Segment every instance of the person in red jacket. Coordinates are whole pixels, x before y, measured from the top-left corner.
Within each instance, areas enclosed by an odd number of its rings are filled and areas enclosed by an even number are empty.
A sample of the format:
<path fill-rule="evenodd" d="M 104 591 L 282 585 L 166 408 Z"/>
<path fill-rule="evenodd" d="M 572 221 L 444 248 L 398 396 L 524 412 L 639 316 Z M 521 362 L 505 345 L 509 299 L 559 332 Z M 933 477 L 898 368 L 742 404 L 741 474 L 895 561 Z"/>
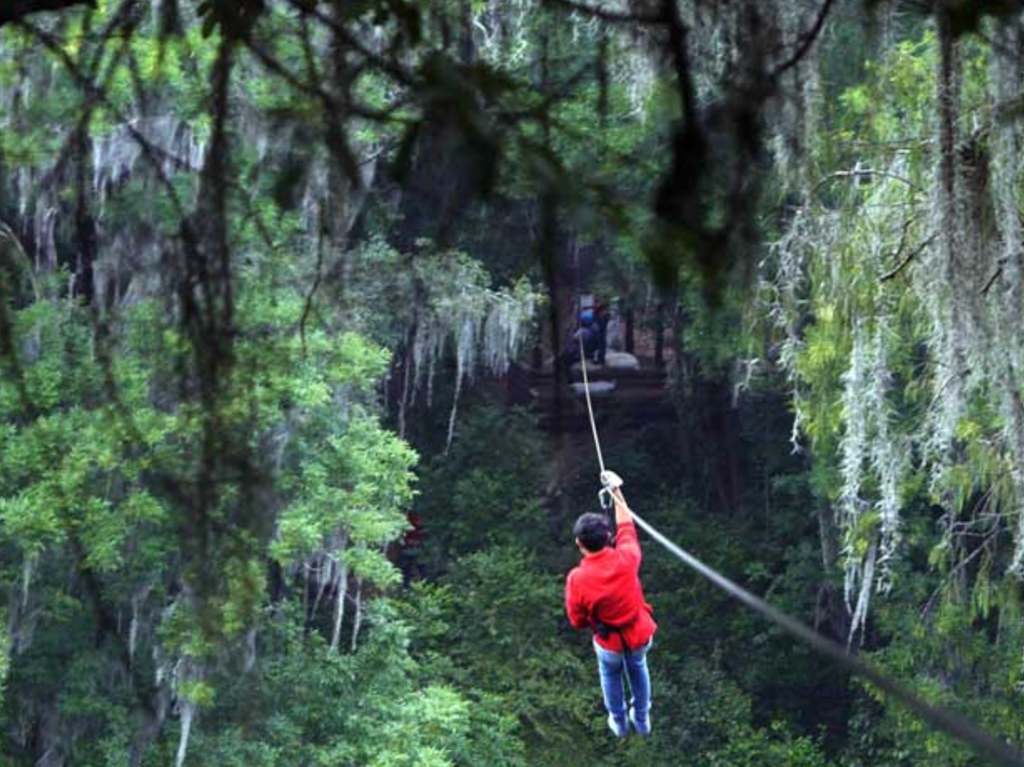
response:
<path fill-rule="evenodd" d="M 608 712 L 608 726 L 617 738 L 628 734 L 630 723 L 637 734 L 648 735 L 651 730 L 650 704 L 651 690 L 646 657 L 657 627 L 652 615 L 652 608 L 645 600 L 638 573 L 642 557 L 636 529 L 621 489 L 622 481 L 614 472 L 602 472 L 602 484 L 611 492 L 614 503 L 617 535 L 613 544 L 610 523 L 604 514 L 587 513 L 580 516 L 574 526 L 575 543 L 583 556 L 579 565 L 571 570 L 566 579 L 565 600 L 568 619 L 575 629 L 592 628 L 594 647 L 598 660 L 600 680 L 605 707 Z M 624 697 L 623 676 L 628 679 L 632 702 L 628 709 Z"/>

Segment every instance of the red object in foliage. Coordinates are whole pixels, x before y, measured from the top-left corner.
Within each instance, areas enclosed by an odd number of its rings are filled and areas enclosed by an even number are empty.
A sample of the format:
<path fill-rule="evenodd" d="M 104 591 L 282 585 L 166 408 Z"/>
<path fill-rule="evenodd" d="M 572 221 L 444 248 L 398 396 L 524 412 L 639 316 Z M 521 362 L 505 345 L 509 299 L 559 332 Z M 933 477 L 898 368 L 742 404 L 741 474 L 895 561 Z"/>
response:
<path fill-rule="evenodd" d="M 421 516 L 415 513 L 408 513 L 407 520 L 412 527 L 403 536 L 401 544 L 403 548 L 415 548 L 420 546 L 425 538 L 425 534 Z"/>
<path fill-rule="evenodd" d="M 630 649 L 636 649 L 646 644 L 658 628 L 652 616 L 652 609 L 645 599 L 638 573 L 642 556 L 635 526 L 632 521 L 619 523 L 616 544 L 584 557 L 579 565 L 567 575 L 565 597 L 567 615 L 572 626 L 577 629 L 594 626 L 598 621 L 613 629 L 605 639 L 595 634 L 595 639 L 600 646 L 613 652 L 623 652 L 622 637 Z"/>

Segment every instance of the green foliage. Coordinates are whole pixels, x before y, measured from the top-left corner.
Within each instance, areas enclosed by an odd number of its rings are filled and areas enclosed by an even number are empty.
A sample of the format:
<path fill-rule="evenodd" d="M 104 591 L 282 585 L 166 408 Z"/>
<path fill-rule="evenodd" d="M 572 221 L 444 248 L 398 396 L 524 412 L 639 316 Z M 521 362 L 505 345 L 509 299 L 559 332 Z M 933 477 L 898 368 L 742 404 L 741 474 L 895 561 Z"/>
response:
<path fill-rule="evenodd" d="M 412 499 L 410 468 L 415 460 L 415 453 L 392 434 L 382 429 L 376 421 L 364 415 L 355 415 L 342 434 L 332 437 L 301 466 L 296 502 L 283 510 L 279 522 L 279 533 L 271 549 L 274 556 L 284 565 L 318 551 L 330 534 L 343 529 L 350 544 L 364 551 L 368 547 L 380 547 L 397 537 L 405 527 L 404 508 Z"/>
<path fill-rule="evenodd" d="M 203 451 L 203 416 L 190 401 L 180 399 L 166 374 L 190 353 L 189 345 L 150 303 L 139 303 L 123 316 L 123 343 L 111 363 L 83 307 L 46 299 L 14 312 L 19 375 L 30 402 L 20 403 L 18 379 L 4 378 L 3 442 L 0 446 L 0 541 L 7 570 L 20 584 L 7 622 L 16 642 L 13 657 L 4 652 L 7 721 L 18 722 L 36 709 L 17 701 L 41 700 L 41 671 L 55 663 L 72 669 L 65 678 L 48 680 L 45 687 L 63 700 L 62 716 L 68 727 L 89 726 L 104 735 L 81 755 L 83 765 L 121 748 L 134 725 L 122 705 L 130 706 L 130 691 L 101 683 L 104 664 L 129 655 L 141 660 L 131 673 L 174 677 L 174 695 L 210 711 L 221 711 L 229 680 L 217 671 L 261 621 L 268 604 L 267 564 L 271 555 L 290 568 L 342 530 L 346 541 L 337 551 L 355 575 L 370 585 L 394 583 L 398 575 L 381 551 L 406 528 L 404 511 L 412 499 L 414 452 L 373 416 L 373 387 L 388 363 L 386 353 L 353 333 L 331 334 L 321 326 L 298 331 L 301 300 L 253 279 L 239 296 L 241 339 L 236 347 L 236 374 L 226 384 L 216 416 L 220 428 L 268 452 L 256 460 L 274 482 L 268 498 L 257 500 L 243 480 L 221 480 L 213 519 L 235 519 L 233 532 L 204 553 L 217 559 L 215 570 L 199 558 L 196 522 L 188 487 Z M 117 619 L 133 624 L 124 637 L 96 647 L 86 638 L 94 610 L 103 615 L 115 601 L 126 606 Z M 444 691 L 432 691 L 431 710 L 457 712 L 438 715 L 438 732 L 467 727 Z M 60 574 L 66 567 L 77 568 L 88 585 L 79 588 Z M 265 528 L 265 511 L 279 507 L 272 534 Z M 185 666 L 210 669 L 200 676 L 178 675 Z M 442 746 L 424 744 L 423 753 L 445 754 Z"/>
<path fill-rule="evenodd" d="M 474 408 L 461 422 L 458 437 L 447 455 L 439 456 L 424 474 L 424 493 L 417 501 L 416 509 L 424 518 L 430 534 L 430 556 L 448 559 L 494 545 L 538 541 L 543 512 L 538 505 L 538 497 L 547 479 L 545 468 L 547 458 L 533 416 L 524 411 L 505 412 L 493 407 Z"/>
<path fill-rule="evenodd" d="M 938 245 L 974 226 L 985 247 L 998 247 L 990 206 L 1001 193 L 989 188 L 966 224 L 938 215 L 933 196 L 940 194 L 941 160 L 936 134 L 941 95 L 937 80 L 942 49 L 936 31 L 913 25 L 913 33 L 881 48 L 839 98 L 817 142 L 823 164 L 786 243 L 790 284 L 802 305 L 791 315 L 800 339 L 790 347 L 799 423 L 811 452 L 813 487 L 823 503 L 831 503 L 841 517 L 841 557 L 852 598 L 856 600 L 869 550 L 886 541 L 886 497 L 895 502 L 899 531 L 889 552 L 878 559 L 885 576 L 866 586 L 874 621 L 859 640 L 886 671 L 936 701 L 967 713 L 991 732 L 1017 739 L 1020 727 L 1006 714 L 1018 693 L 1006 679 L 1018 677 L 1016 576 L 1007 572 L 1009 531 L 997 519 L 1016 506 L 1010 467 L 1016 461 L 1002 440 L 1009 426 L 997 376 L 978 361 L 992 327 L 964 341 L 973 374 L 962 406 L 945 408 L 955 398 L 948 360 L 954 340 L 940 336 L 950 305 L 962 299 L 957 269 L 936 274 Z M 864 688 L 856 695 L 846 756 L 851 764 L 975 764 L 969 750 L 935 733 L 886 697 Z M 950 102 L 957 135 L 956 200 L 966 199 L 975 181 L 969 169 L 980 158 L 994 168 L 1000 163 L 991 103 L 997 53 L 971 36 L 961 36 L 956 47 L 957 89 Z M 868 337 L 883 353 L 883 362 L 857 382 L 856 362 Z M 974 27 L 951 18 L 953 36 Z M 949 430 L 947 443 L 935 436 L 942 427 Z"/>
<path fill-rule="evenodd" d="M 681 117 L 677 85 L 646 51 L 654 41 L 526 2 L 417 3 L 395 0 L 327 4 L 254 2 L 158 3 L 122 35 L 113 1 L 38 22 L 53 50 L 28 28 L 4 27 L 0 57 L 2 215 L 28 236 L 27 253 L 0 227 L 0 580 L 7 589 L 0 648 L 1 750 L 13 765 L 37 764 L 45 748 L 70 765 L 172 764 L 189 710 L 196 708 L 187 765 L 617 765 L 965 765 L 976 760 L 873 690 L 847 680 L 648 545 L 643 574 L 661 626 L 650 660 L 655 684 L 655 735 L 615 743 L 605 730 L 591 645 L 564 625 L 562 578 L 576 558 L 567 534 L 572 515 L 594 506 L 589 442 L 541 432 L 532 413 L 495 406 L 486 386 L 468 394 L 449 449 L 434 404 L 456 400 L 479 367 L 500 372 L 532 328 L 537 260 L 559 278 L 561 248 L 572 252 L 575 283 L 637 313 L 642 348 L 657 316 L 674 330 L 677 423 L 628 428 L 610 418 L 609 463 L 630 477 L 629 496 L 657 525 L 723 571 L 842 641 L 844 613 L 824 518 L 844 494 L 843 443 L 852 431 L 844 380 L 859 335 L 885 334 L 888 368 L 887 413 L 866 431 L 909 438 L 925 429 L 940 370 L 929 357 L 928 297 L 905 286 L 935 222 L 922 212 L 934 191 L 937 36 L 912 19 L 879 47 L 845 15 L 821 37 L 824 102 L 791 103 L 790 79 L 818 87 L 810 59 L 772 83 L 780 111 L 797 111 L 813 135 L 777 137 L 779 145 L 809 141 L 805 185 L 781 184 L 749 218 L 775 228 L 812 211 L 823 224 L 800 241 L 786 382 L 747 285 L 716 284 L 717 306 L 707 305 L 706 282 L 734 257 L 727 246 L 694 254 L 694 227 L 721 228 L 726 200 L 701 167 L 679 177 L 705 194 L 697 219 L 663 240 L 652 207 L 671 151 L 669 125 Z M 1021 739 L 1020 586 L 1007 577 L 1004 520 L 1015 514 L 1012 455 L 996 447 L 1008 421 L 984 386 L 956 421 L 951 461 L 933 476 L 915 454 L 890 495 L 901 503 L 902 555 L 889 561 L 892 589 L 875 606 L 862 649 L 893 675 L 999 734 Z M 964 65 L 961 120 L 982 157 L 996 122 L 989 96 L 991 51 L 969 33 L 1007 10 L 1004 2 L 946 4 Z M 696 6 L 687 10 L 702 128 L 740 113 L 750 133 L 766 117 L 705 72 L 728 60 L 729 78 L 742 73 L 742 39 L 723 44 Z M 883 533 L 882 480 L 862 455 L 864 512 L 844 528 L 840 554 L 859 563 Z M 226 50 L 233 52 L 224 178 L 200 170 L 217 125 L 210 85 Z M 79 228 L 86 218 L 97 226 L 96 295 L 88 302 L 73 285 L 89 252 Z M 650 290 L 651 243 L 693 257 L 688 267 L 663 258 L 669 294 Z M 808 458 L 787 456 L 790 422 L 782 401 L 792 387 Z M 400 544 L 410 508 L 423 518 L 426 541 L 412 552 Z M 226 227 L 226 280 L 209 236 L 219 222 Z M 755 376 L 739 378 L 741 357 L 758 357 Z M 56 215 L 53 254 L 39 222 Z M 761 171 L 740 167 L 739 196 Z M 157 138 L 145 152 L 127 126 Z M 68 62 L 102 86 L 83 88 Z M 64 143 L 78 127 L 90 150 Z M 398 559 L 412 585 L 400 592 Z"/>
<path fill-rule="evenodd" d="M 829 763 L 813 740 L 805 737 L 795 739 L 781 727 L 773 727 L 770 731 L 759 730 L 744 732 L 735 732 L 728 746 L 711 754 L 702 764 L 712 767 L 755 767 L 766 764 L 777 764 L 789 767 L 826 767 Z"/>
<path fill-rule="evenodd" d="M 276 765 L 286 760 L 304 764 L 429 765 L 443 766 L 496 764 L 505 767 L 522 764 L 511 718 L 490 706 L 481 706 L 446 685 L 418 681 L 422 671 L 406 651 L 411 627 L 400 621 L 386 602 L 376 602 L 369 613 L 369 640 L 353 655 L 334 654 L 316 634 L 304 635 L 298 615 L 281 615 L 269 625 L 265 638 L 267 657 L 248 677 L 225 682 L 223 704 L 209 714 L 198 734 L 190 759 L 197 765 Z"/>

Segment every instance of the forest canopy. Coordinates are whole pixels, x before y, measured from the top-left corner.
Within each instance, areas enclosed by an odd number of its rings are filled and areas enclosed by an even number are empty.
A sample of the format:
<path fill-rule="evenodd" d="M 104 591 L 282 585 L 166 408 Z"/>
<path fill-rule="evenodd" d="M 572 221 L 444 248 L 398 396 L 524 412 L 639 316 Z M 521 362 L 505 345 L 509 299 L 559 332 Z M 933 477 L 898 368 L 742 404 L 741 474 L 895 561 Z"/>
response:
<path fill-rule="evenodd" d="M 1022 226 L 1024 7 L 1009 0 L 14 0 L 0 6 L 0 697 L 0 763 L 46 767 L 118 765 L 622 765 L 965 766 L 986 763 L 970 749 L 714 590 L 643 536 L 643 584 L 660 626 L 651 656 L 654 734 L 617 742 L 607 733 L 589 636 L 571 630 L 562 609 L 565 574 L 577 563 L 573 519 L 597 508 L 597 469 L 572 342 L 584 309 L 610 317 L 592 377 L 606 464 L 624 476 L 631 504 L 675 541 L 930 702 L 960 712 L 998 740 L 1023 745 L 1024 373 Z"/>

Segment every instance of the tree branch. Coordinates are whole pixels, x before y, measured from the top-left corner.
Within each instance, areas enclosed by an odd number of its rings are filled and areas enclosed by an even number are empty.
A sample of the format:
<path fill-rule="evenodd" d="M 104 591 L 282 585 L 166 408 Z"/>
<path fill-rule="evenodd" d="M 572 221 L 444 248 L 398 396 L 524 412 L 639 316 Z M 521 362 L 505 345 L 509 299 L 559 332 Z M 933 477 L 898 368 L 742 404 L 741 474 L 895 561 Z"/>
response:
<path fill-rule="evenodd" d="M 880 282 L 885 282 L 893 279 L 918 255 L 923 251 L 937 239 L 938 234 L 933 234 L 921 243 L 913 250 L 894 268 L 879 278 Z"/>
<path fill-rule="evenodd" d="M 8 23 L 18 21 L 30 14 L 49 11 L 58 11 L 81 5 L 95 8 L 95 0 L 8 0 L 0 5 L 0 27 Z"/>
<path fill-rule="evenodd" d="M 1007 259 L 1004 257 L 997 261 L 997 268 L 987 281 L 983 288 L 979 292 L 980 295 L 987 295 L 994 284 L 1002 274 Z"/>
<path fill-rule="evenodd" d="M 247 49 L 268 72 L 280 78 L 299 92 L 318 99 L 322 104 L 325 114 L 336 120 L 339 115 L 349 114 L 373 121 L 406 124 L 410 121 L 396 113 L 408 104 L 405 98 L 398 99 L 383 109 L 376 109 L 348 100 L 342 103 L 313 81 L 307 82 L 289 70 L 279 61 L 258 45 L 250 35 L 240 41 Z"/>
<path fill-rule="evenodd" d="M 987 551 L 990 543 L 1000 531 L 1000 527 L 996 527 L 982 542 L 972 553 L 958 563 L 943 580 L 941 584 L 936 588 L 925 604 L 920 614 L 920 619 L 924 619 L 932 608 L 936 600 L 954 577 L 966 567 L 973 560 L 980 554 Z M 991 493 L 991 488 L 983 499 L 986 500 Z"/>
<path fill-rule="evenodd" d="M 773 73 L 773 77 L 777 77 L 800 62 L 807 54 L 820 34 L 833 4 L 835 0 L 825 0 L 813 25 L 803 35 L 799 46 L 792 56 L 777 67 Z"/>
<path fill-rule="evenodd" d="M 695 130 L 697 123 L 696 89 L 693 82 L 689 57 L 687 36 L 689 31 L 680 18 L 676 0 L 663 0 L 661 4 L 661 18 L 668 27 L 668 35 L 670 48 L 685 125 L 687 130 Z"/>
<path fill-rule="evenodd" d="M 870 177 L 875 176 L 892 179 L 905 184 L 914 191 L 923 194 L 925 190 L 908 178 L 887 171 L 868 168 L 856 167 L 852 169 L 836 171 L 818 181 L 812 189 L 809 196 L 813 197 L 822 187 L 834 180 L 849 178 Z"/>

